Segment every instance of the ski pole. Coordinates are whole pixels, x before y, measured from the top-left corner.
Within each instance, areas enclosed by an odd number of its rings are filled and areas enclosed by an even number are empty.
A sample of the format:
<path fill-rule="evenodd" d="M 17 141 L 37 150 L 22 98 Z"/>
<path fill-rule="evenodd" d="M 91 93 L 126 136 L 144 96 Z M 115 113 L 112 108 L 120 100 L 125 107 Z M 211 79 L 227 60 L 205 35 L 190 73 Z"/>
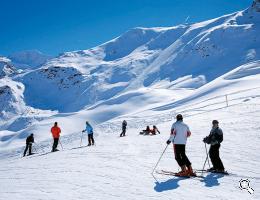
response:
<path fill-rule="evenodd" d="M 59 141 L 59 142 L 61 146 L 62 150 L 64 150 L 62 144 L 60 140 Z"/>
<path fill-rule="evenodd" d="M 206 155 L 206 157 L 203 167 L 201 176 L 202 174 L 202 177 L 204 172 L 205 166 L 208 160 L 208 165 L 209 163 L 208 154 L 207 150 L 206 143 L 204 143 L 205 145 Z M 210 168 L 210 165 L 209 166 Z"/>
<path fill-rule="evenodd" d="M 157 162 L 154 168 L 153 169 L 152 173 L 150 174 L 153 174 L 159 163 L 166 150 L 169 145 L 168 143 L 165 148 Z"/>
<path fill-rule="evenodd" d="M 81 136 L 80 146 L 81 148 L 83 135 L 83 130 Z"/>
<path fill-rule="evenodd" d="M 210 165 L 208 152 L 207 147 L 205 142 L 205 149 L 207 157 L 207 159 L 209 167 L 210 169 Z"/>

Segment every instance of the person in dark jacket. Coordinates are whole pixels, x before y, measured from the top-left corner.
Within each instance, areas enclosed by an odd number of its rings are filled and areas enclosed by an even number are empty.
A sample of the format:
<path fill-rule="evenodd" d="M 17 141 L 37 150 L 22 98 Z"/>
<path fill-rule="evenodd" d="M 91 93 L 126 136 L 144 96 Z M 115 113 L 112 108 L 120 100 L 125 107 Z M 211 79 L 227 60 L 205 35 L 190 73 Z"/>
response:
<path fill-rule="evenodd" d="M 125 119 L 122 123 L 122 133 L 120 134 L 120 138 L 121 137 L 125 136 L 126 132 L 127 123 Z"/>
<path fill-rule="evenodd" d="M 219 123 L 217 120 L 213 120 L 212 123 L 212 128 L 209 135 L 203 140 L 204 142 L 211 145 L 210 147 L 209 154 L 213 167 L 209 169 L 209 171 L 222 172 L 226 171 L 225 170 L 224 166 L 221 160 L 219 155 L 219 151 L 221 144 L 220 144 L 223 140 L 223 132 L 221 128 L 219 128 Z"/>
<path fill-rule="evenodd" d="M 34 135 L 33 134 L 29 134 L 31 135 L 27 137 L 26 140 L 26 148 L 25 148 L 23 156 L 25 156 L 27 152 L 28 148 L 29 150 L 29 154 L 27 155 L 32 155 L 32 143 L 34 143 Z"/>
<path fill-rule="evenodd" d="M 149 135 L 151 131 L 150 127 L 148 126 L 147 125 L 146 129 L 141 131 L 140 134 L 145 135 Z"/>

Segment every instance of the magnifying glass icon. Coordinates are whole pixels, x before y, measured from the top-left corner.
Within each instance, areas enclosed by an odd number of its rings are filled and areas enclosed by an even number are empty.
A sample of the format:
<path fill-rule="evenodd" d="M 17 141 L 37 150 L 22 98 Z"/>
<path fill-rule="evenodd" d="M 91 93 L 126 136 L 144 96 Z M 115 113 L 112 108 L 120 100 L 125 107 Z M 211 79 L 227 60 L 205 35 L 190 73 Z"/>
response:
<path fill-rule="evenodd" d="M 250 186 L 250 181 L 247 179 L 241 179 L 239 182 L 239 186 L 241 190 L 246 190 L 251 194 L 255 193 L 254 192 L 254 191 Z"/>

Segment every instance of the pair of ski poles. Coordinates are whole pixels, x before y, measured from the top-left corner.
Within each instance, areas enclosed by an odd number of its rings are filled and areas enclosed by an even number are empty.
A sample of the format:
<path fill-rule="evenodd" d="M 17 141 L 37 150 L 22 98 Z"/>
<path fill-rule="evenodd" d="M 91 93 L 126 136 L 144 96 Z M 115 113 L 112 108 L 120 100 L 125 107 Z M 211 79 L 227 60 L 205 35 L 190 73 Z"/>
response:
<path fill-rule="evenodd" d="M 154 168 L 153 169 L 151 174 L 152 174 L 153 176 L 154 172 L 159 164 L 159 163 L 161 160 L 169 145 L 168 143 L 165 148 L 159 158 Z M 205 142 L 204 144 L 205 144 L 206 157 L 203 167 L 202 171 L 202 175 L 203 175 L 205 168 L 206 163 L 208 162 L 209 167 L 210 169 L 210 165 L 208 153 L 207 147 Z"/>

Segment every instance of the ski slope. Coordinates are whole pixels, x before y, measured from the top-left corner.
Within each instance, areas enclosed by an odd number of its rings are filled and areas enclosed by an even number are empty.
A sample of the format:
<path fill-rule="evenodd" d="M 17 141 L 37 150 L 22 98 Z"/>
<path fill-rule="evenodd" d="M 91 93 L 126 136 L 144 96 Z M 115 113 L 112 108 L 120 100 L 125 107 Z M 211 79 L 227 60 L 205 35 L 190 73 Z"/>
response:
<path fill-rule="evenodd" d="M 260 180 L 259 143 L 260 97 L 258 96 L 241 104 L 210 112 L 206 114 L 188 117 L 183 120 L 190 125 L 192 133 L 187 145 L 187 153 L 195 169 L 201 169 L 205 158 L 205 150 L 202 140 L 209 132 L 212 119 L 218 119 L 224 132 L 224 139 L 221 150 L 221 156 L 226 169 L 234 175 L 227 176 L 206 174 L 204 179 L 195 178 L 185 179 L 155 174 L 157 182 L 150 173 L 165 146 L 165 142 L 168 138 L 171 122 L 157 124 L 162 134 L 154 136 L 144 136 L 138 135 L 140 129 L 127 129 L 127 137 L 119 138 L 120 132 L 108 133 L 103 130 L 99 130 L 96 140 L 97 146 L 74 149 L 80 145 L 80 132 L 70 139 L 62 139 L 64 151 L 40 156 L 36 155 L 31 157 L 19 158 L 19 151 L 14 158 L 1 157 L 0 176 L 0 199 L 49 199 L 146 199 L 239 199 L 260 199 Z M 172 147 L 168 147 L 164 157 L 159 165 L 158 169 L 177 171 L 178 167 L 174 159 Z M 240 178 L 248 178 L 251 182 L 251 187 L 255 189 L 255 193 L 251 196 L 248 192 L 239 190 L 239 182 Z M 50 151 L 50 140 L 48 145 L 38 144 L 44 146 L 43 151 Z M 82 142 L 86 145 L 86 136 Z"/>

